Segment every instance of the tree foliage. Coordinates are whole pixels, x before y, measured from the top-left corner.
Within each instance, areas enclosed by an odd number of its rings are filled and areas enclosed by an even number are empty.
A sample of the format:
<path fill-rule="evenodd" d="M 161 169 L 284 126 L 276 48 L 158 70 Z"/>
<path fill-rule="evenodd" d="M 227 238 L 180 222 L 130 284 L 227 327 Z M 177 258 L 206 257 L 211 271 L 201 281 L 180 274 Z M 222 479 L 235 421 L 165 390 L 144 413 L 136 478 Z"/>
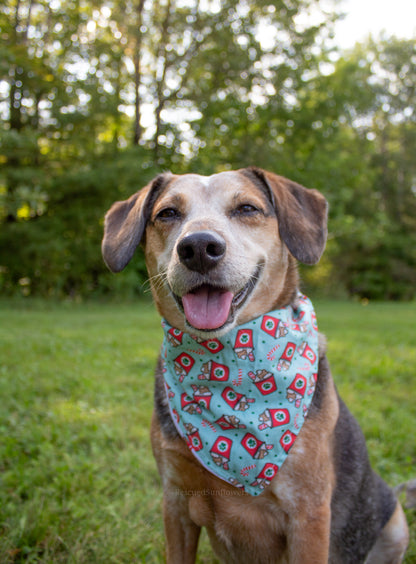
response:
<path fill-rule="evenodd" d="M 3 121 L 0 140 L 0 289 L 8 293 L 81 296 L 102 291 L 135 292 L 144 278 L 143 262 L 140 258 L 117 280 L 106 272 L 99 251 L 103 214 L 113 200 L 124 198 L 147 183 L 157 173 L 170 168 L 175 172 L 194 171 L 204 174 L 247 165 L 262 166 L 322 191 L 330 201 L 330 232 L 327 254 L 320 267 L 304 270 L 305 281 L 330 291 L 339 290 L 363 297 L 405 299 L 413 298 L 416 279 L 416 166 L 415 162 L 416 130 L 414 108 L 416 76 L 416 41 L 390 38 L 371 40 L 350 52 L 338 53 L 331 39 L 336 5 L 326 13 L 320 0 L 280 0 L 276 2 L 243 0 L 125 0 L 115 3 L 108 0 L 10 0 L 0 6 L 0 110 Z"/>

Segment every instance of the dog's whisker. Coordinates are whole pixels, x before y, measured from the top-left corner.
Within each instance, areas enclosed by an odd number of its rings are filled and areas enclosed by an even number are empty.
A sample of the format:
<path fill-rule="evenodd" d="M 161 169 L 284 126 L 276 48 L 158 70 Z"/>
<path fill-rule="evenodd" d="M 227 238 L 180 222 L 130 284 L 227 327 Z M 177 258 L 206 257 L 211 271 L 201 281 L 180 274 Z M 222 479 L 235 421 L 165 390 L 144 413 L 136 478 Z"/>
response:
<path fill-rule="evenodd" d="M 162 287 L 165 283 L 167 280 L 167 272 L 164 270 L 152 276 L 143 282 L 142 287 L 144 292 L 148 292 L 151 291 L 151 287 L 154 286 L 153 287 L 156 291 L 162 288 Z"/>

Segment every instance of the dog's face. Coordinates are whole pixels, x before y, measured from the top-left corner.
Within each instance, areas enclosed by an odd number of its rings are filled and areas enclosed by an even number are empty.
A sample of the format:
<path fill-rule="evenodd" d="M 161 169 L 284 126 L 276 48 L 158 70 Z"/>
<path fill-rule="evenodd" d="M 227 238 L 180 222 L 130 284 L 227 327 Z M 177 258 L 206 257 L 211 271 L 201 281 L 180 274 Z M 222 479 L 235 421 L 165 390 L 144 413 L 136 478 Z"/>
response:
<path fill-rule="evenodd" d="M 326 201 L 318 192 L 304 188 L 284 178 L 258 169 L 251 168 L 237 171 L 224 172 L 207 177 L 194 174 L 179 176 L 168 174 L 160 176 L 128 200 L 114 204 L 106 216 L 102 255 L 110 269 L 117 272 L 124 268 L 141 242 L 144 246 L 146 261 L 153 295 L 159 311 L 172 326 L 206 338 L 221 334 L 233 327 L 272 309 L 286 304 L 291 300 L 296 289 L 296 275 L 295 258 L 310 265 L 318 261 L 324 248 L 326 236 Z"/>

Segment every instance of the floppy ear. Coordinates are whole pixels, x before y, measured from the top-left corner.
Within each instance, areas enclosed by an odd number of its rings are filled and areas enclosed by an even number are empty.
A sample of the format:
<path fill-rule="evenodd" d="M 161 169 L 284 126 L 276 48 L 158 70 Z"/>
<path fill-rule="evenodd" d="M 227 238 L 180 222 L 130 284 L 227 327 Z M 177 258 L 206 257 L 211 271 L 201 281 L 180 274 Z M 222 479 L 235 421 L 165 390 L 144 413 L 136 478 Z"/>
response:
<path fill-rule="evenodd" d="M 280 236 L 293 256 L 301 262 L 307 264 L 314 264 L 318 262 L 325 248 L 327 233 L 327 215 L 328 205 L 326 199 L 316 190 L 306 188 L 281 176 L 259 169 L 250 169 L 256 176 L 264 181 L 269 188 L 272 201 L 277 216 Z"/>
<path fill-rule="evenodd" d="M 166 185 L 171 176 L 170 174 L 164 174 L 159 176 L 148 185 L 125 201 L 115 202 L 105 216 L 104 229 L 104 235 L 102 243 L 102 252 L 105 263 L 112 272 L 121 272 L 130 261 L 137 247 L 143 239 L 146 225 L 157 197 Z"/>

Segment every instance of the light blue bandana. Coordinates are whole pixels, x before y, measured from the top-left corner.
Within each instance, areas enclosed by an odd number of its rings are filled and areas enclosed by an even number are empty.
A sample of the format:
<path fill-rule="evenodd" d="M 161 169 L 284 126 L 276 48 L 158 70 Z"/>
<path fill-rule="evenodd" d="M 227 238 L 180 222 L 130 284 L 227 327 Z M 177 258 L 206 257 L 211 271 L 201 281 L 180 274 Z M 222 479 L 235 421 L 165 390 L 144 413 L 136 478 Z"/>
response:
<path fill-rule="evenodd" d="M 318 336 L 316 318 L 312 304 L 306 296 L 299 296 L 296 310 L 289 306 L 266 314 L 233 329 L 219 339 L 202 340 L 173 328 L 163 319 L 162 326 L 165 334 L 162 351 L 164 379 L 171 414 L 178 431 L 202 465 L 222 479 L 254 496 L 261 494 L 282 466 L 302 427 L 314 394 L 318 368 Z"/>

